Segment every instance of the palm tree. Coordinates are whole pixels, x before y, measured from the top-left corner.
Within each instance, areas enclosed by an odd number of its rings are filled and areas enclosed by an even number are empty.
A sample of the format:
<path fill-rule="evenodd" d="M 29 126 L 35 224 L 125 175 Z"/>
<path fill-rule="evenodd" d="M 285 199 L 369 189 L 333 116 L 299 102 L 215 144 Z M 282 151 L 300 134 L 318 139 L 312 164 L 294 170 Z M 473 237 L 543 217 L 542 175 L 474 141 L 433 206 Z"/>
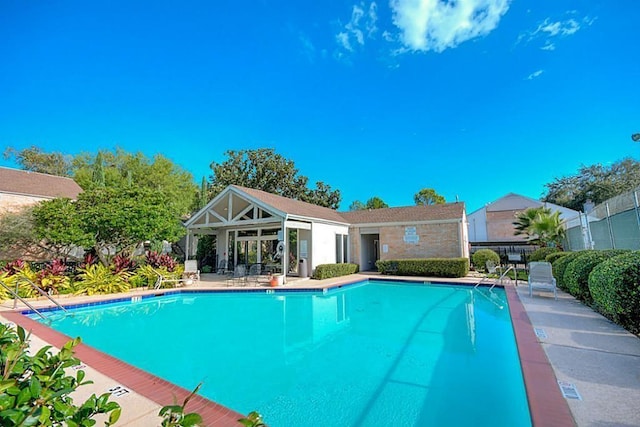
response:
<path fill-rule="evenodd" d="M 536 218 L 540 214 L 545 214 L 547 215 L 551 213 L 550 209 L 541 206 L 539 207 L 526 209 L 526 210 L 516 214 L 516 220 L 513 224 L 515 229 L 514 235 L 526 235 L 527 239 L 529 239 L 532 237 L 532 233 L 530 231 L 532 224 Z"/>
<path fill-rule="evenodd" d="M 530 208 L 516 215 L 516 220 L 513 224 L 515 229 L 514 235 L 526 235 L 527 239 L 530 243 L 537 244 L 544 247 L 554 243 L 557 247 L 561 247 L 566 231 L 560 218 L 560 213 L 556 212 L 552 213 L 550 209 L 543 206 L 535 208 Z"/>

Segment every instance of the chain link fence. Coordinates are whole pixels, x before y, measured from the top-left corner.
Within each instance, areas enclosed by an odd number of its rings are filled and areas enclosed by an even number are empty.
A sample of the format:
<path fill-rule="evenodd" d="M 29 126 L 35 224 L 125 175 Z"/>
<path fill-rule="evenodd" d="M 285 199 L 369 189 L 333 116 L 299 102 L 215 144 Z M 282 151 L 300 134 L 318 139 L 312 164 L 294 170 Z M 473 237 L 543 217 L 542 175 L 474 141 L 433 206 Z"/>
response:
<path fill-rule="evenodd" d="M 565 225 L 567 232 L 565 244 L 565 250 L 575 251 L 585 249 L 625 249 L 640 250 L 640 186 L 633 191 L 616 196 L 597 206 L 591 211 L 587 213 L 581 213 L 577 216 L 566 220 Z"/>

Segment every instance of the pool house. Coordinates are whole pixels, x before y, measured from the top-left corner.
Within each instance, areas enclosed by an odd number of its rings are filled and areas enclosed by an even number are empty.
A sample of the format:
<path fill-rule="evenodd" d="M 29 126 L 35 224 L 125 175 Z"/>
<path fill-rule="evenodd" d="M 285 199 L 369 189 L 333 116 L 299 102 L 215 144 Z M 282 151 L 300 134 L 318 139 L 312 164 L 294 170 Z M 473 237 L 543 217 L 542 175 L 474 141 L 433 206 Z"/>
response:
<path fill-rule="evenodd" d="M 214 234 L 216 266 L 225 263 L 230 270 L 236 265 L 260 263 L 268 267 L 270 271 L 283 273 L 287 276 L 307 277 L 311 275 L 317 265 L 347 262 L 358 264 L 362 271 L 375 270 L 375 260 L 386 259 L 468 257 L 468 238 L 464 204 L 460 203 L 342 212 L 258 190 L 234 185 L 230 185 L 187 221 L 186 257 L 195 258 L 198 237 Z"/>

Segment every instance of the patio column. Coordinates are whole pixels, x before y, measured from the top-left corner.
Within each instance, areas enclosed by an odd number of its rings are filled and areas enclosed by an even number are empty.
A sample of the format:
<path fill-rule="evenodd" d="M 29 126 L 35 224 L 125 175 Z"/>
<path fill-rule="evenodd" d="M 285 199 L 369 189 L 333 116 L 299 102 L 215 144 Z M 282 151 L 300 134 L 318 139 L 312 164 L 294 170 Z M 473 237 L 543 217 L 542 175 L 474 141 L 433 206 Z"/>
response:
<path fill-rule="evenodd" d="M 191 234 L 190 230 L 188 230 L 186 235 L 185 252 L 185 260 L 189 260 L 190 246 L 190 238 Z"/>
<path fill-rule="evenodd" d="M 286 226 L 286 216 L 282 221 L 282 231 L 284 246 L 284 252 L 282 256 L 283 281 L 284 285 L 287 283 L 288 261 L 288 254 L 289 250 L 288 245 L 288 236 Z"/>

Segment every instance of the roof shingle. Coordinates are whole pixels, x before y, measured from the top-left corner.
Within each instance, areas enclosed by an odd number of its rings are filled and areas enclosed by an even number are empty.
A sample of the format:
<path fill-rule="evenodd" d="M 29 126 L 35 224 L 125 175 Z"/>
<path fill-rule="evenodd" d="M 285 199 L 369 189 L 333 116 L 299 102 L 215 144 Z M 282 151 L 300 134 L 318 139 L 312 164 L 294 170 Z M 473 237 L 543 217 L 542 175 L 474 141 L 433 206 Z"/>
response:
<path fill-rule="evenodd" d="M 350 224 L 376 224 L 406 222 L 435 221 L 452 220 L 461 219 L 464 214 L 464 203 L 448 203 L 446 204 L 440 204 L 424 206 L 419 206 L 399 207 L 341 212 L 342 217 Z"/>
<path fill-rule="evenodd" d="M 65 197 L 75 200 L 82 191 L 81 187 L 71 178 L 57 176 L 9 168 L 0 167 L 0 192 L 19 194 L 47 198 Z"/>

